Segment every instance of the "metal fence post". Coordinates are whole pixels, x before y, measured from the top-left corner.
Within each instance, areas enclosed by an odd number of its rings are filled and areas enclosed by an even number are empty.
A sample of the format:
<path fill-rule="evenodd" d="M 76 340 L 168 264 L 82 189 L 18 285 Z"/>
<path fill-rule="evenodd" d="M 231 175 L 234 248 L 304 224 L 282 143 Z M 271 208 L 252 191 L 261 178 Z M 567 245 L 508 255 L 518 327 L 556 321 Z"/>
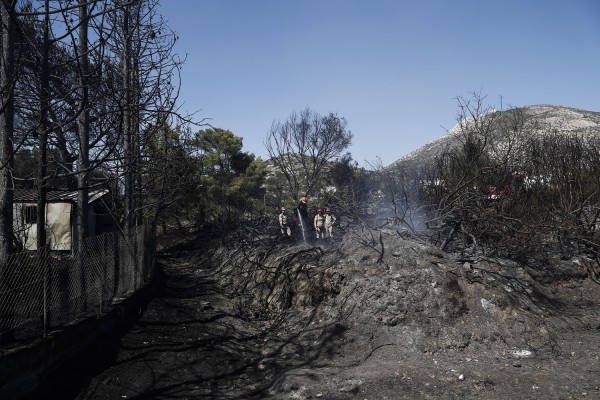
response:
<path fill-rule="evenodd" d="M 50 319 L 51 315 L 50 310 L 50 299 L 51 275 L 50 264 L 48 261 L 48 246 L 44 246 L 43 248 L 38 251 L 40 265 L 41 267 L 40 269 L 44 275 L 43 305 L 43 337 L 46 338 L 50 327 Z"/>

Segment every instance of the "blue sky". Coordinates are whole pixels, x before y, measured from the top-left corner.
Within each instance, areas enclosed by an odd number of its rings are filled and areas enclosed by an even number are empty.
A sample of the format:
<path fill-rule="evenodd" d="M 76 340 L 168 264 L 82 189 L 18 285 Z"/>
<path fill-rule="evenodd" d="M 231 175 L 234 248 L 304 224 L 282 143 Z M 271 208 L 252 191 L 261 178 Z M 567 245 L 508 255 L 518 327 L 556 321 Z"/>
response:
<path fill-rule="evenodd" d="M 285 121 L 291 113 L 308 107 L 321 114 L 332 112 L 346 119 L 355 139 L 349 152 L 363 166 L 380 158 L 385 166 L 443 134 L 455 125 L 458 111 L 455 98 L 477 91 L 487 95 L 486 103 L 499 108 L 501 97 L 505 107 L 552 103 L 600 112 L 600 1 L 594 0 L 266 0 L 162 0 L 162 13 L 180 37 L 176 51 L 188 57 L 182 72 L 181 110 L 198 112 L 196 118 L 209 118 L 213 126 L 229 130 L 244 139 L 244 149 L 266 159 L 264 140 L 274 120 Z"/>

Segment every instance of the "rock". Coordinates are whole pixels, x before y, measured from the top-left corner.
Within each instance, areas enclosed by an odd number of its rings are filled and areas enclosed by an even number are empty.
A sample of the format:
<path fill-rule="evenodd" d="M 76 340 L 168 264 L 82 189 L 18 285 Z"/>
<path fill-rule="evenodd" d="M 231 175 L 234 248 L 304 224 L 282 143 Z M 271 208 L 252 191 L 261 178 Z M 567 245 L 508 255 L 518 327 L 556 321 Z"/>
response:
<path fill-rule="evenodd" d="M 343 382 L 339 388 L 340 393 L 341 392 L 346 392 L 353 393 L 355 394 L 359 392 L 359 389 L 363 382 L 359 379 L 351 379 L 344 382 Z"/>
<path fill-rule="evenodd" d="M 483 298 L 480 299 L 482 300 L 480 300 L 482 308 L 487 311 L 490 312 L 496 311 L 497 306 L 493 303 L 490 301 Z"/>
<path fill-rule="evenodd" d="M 511 353 L 512 356 L 519 359 L 534 358 L 536 353 L 530 350 L 513 350 Z"/>

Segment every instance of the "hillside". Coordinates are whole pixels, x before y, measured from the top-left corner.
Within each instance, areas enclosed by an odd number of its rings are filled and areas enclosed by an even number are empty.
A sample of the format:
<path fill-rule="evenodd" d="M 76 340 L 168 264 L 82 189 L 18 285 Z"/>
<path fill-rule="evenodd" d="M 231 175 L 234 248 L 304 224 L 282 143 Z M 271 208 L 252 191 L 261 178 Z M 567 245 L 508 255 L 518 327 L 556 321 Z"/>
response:
<path fill-rule="evenodd" d="M 551 132 L 553 131 L 566 134 L 576 134 L 586 136 L 591 135 L 600 136 L 600 112 L 590 111 L 555 105 L 534 105 L 502 111 L 492 111 L 501 114 L 501 118 L 509 118 L 511 114 L 522 113 L 526 126 L 526 132 L 532 135 Z M 457 139 L 461 134 L 461 123 L 457 124 L 443 136 L 424 145 L 393 163 L 392 165 L 408 163 L 426 163 L 436 155 L 458 143 Z M 499 135 L 495 139 L 502 141 L 503 137 Z"/>

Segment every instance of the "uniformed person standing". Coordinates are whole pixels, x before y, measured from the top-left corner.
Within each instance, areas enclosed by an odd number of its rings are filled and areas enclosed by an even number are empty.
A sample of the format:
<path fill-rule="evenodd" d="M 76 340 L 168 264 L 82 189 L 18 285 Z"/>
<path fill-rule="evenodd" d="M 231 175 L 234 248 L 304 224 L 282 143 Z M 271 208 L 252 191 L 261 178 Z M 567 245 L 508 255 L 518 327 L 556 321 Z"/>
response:
<path fill-rule="evenodd" d="M 282 235 L 290 237 L 292 235 L 291 230 L 290 223 L 291 225 L 291 219 L 286 210 L 285 207 L 281 207 L 281 211 L 279 215 L 279 222 L 281 230 Z"/>
<path fill-rule="evenodd" d="M 325 216 L 323 215 L 323 211 L 321 208 L 317 208 L 317 213 L 314 218 L 314 226 L 316 233 L 316 237 L 317 239 L 321 239 L 325 238 Z"/>
<path fill-rule="evenodd" d="M 300 220 L 299 222 L 303 231 L 304 236 L 304 232 L 309 230 L 309 225 L 308 210 L 307 197 L 303 196 L 299 202 L 297 206 L 297 210 L 298 216 Z"/>
<path fill-rule="evenodd" d="M 327 238 L 332 240 L 333 238 L 333 226 L 336 221 L 336 217 L 331 213 L 331 209 L 330 208 L 326 208 L 325 215 L 325 226 L 326 234 Z"/>

